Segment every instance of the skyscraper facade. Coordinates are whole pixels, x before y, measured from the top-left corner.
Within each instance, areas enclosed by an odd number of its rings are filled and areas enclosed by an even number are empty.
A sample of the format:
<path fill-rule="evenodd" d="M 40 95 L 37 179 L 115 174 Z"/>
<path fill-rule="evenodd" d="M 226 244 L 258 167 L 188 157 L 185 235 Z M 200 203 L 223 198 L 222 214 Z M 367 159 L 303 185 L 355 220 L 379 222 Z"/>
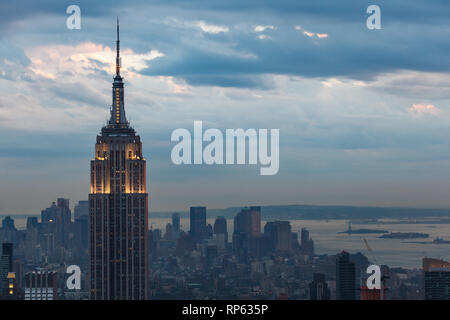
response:
<path fill-rule="evenodd" d="M 2 253 L 0 257 L 0 299 L 4 299 L 8 298 L 9 293 L 8 284 L 8 274 L 12 272 L 13 264 L 13 243 L 2 243 Z"/>
<path fill-rule="evenodd" d="M 450 262 L 442 260 L 429 258 L 424 258 L 423 261 L 424 292 L 424 296 L 425 300 L 450 300 Z"/>
<path fill-rule="evenodd" d="M 328 287 L 328 285 L 325 280 L 325 275 L 321 273 L 314 273 L 313 277 L 313 281 L 311 282 L 309 286 L 310 292 L 310 299 L 313 300 L 329 300 L 330 298 L 330 290 Z"/>
<path fill-rule="evenodd" d="M 95 148 L 95 159 L 91 161 L 91 191 L 89 195 L 89 251 L 90 267 L 89 278 L 91 299 L 99 299 L 112 300 L 118 299 L 135 300 L 148 299 L 148 195 L 146 191 L 146 161 L 142 154 L 142 144 L 140 138 L 126 120 L 124 105 L 124 86 L 123 79 L 120 74 L 120 53 L 119 26 L 117 22 L 116 61 L 116 73 L 113 84 L 112 91 L 111 117 L 106 126 L 102 127 L 101 134 L 97 136 Z"/>
<path fill-rule="evenodd" d="M 337 258 L 336 263 L 336 298 L 339 300 L 355 300 L 356 296 L 356 277 L 355 264 L 350 261 L 350 256 L 348 252 L 343 251 Z"/>
<path fill-rule="evenodd" d="M 228 241 L 227 221 L 225 217 L 221 216 L 220 216 L 216 218 L 213 229 L 214 236 L 218 239 L 223 243 L 223 247 L 226 248 Z"/>
<path fill-rule="evenodd" d="M 302 228 L 301 231 L 301 252 L 306 255 L 310 255 L 310 256 L 314 255 L 314 243 L 312 239 L 311 239 L 309 235 L 309 231 L 305 228 Z"/>
<path fill-rule="evenodd" d="M 89 212 L 89 205 L 88 201 L 84 201 L 80 200 L 76 206 L 75 204 L 74 211 L 74 218 L 75 220 L 80 218 L 84 216 L 88 216 Z"/>
<path fill-rule="evenodd" d="M 206 207 L 200 207 L 190 207 L 190 233 L 193 238 L 197 241 L 199 241 L 203 240 L 206 236 Z"/>
<path fill-rule="evenodd" d="M 173 232 L 177 234 L 180 232 L 180 214 L 176 212 L 172 214 L 172 220 Z"/>

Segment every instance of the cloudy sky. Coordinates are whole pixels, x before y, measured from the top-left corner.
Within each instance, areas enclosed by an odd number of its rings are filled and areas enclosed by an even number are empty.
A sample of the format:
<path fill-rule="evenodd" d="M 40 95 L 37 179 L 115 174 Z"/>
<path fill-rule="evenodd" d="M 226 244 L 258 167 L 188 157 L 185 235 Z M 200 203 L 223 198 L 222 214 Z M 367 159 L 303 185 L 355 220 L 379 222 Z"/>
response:
<path fill-rule="evenodd" d="M 214 208 L 252 204 L 335 204 L 450 208 L 450 55 L 449 5 L 447 0 L 345 1 L 290 0 L 276 1 L 233 0 L 147 1 L 17 1 L 0 2 L 0 201 L 0 213 L 38 213 L 58 197 L 69 197 L 73 203 L 88 196 L 90 161 L 94 153 L 95 138 L 108 118 L 114 62 L 116 15 L 121 18 L 122 73 L 126 82 L 125 103 L 128 119 L 141 136 L 148 167 L 148 183 L 151 211 L 186 210 L 189 205 L 204 205 Z M 259 166 L 175 166 L 170 159 L 172 131 L 177 128 L 193 129 L 193 120 L 202 120 L 205 128 L 280 128 L 280 170 L 276 176 L 259 176 Z M 370 30 L 366 28 L 367 7 L 372 4 L 380 5 L 382 30 Z M 81 7 L 81 30 L 68 30 L 66 8 L 73 3 Z"/>

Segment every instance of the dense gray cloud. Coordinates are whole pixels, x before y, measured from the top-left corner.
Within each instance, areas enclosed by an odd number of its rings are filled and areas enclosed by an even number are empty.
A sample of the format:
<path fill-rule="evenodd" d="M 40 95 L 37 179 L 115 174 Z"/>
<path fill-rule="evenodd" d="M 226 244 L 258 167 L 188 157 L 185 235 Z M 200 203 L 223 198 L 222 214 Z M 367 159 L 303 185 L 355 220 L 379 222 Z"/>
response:
<path fill-rule="evenodd" d="M 154 62 L 142 74 L 175 76 L 183 78 L 192 85 L 213 85 L 269 88 L 261 74 L 284 74 L 311 77 L 343 76 L 358 79 L 370 79 L 381 73 L 399 70 L 436 71 L 450 71 L 450 58 L 448 60 L 450 28 L 447 22 L 449 9 L 447 1 L 376 1 L 382 9 L 382 30 L 369 31 L 365 26 L 367 5 L 374 3 L 367 1 L 285 1 L 155 1 L 150 5 L 143 1 L 124 2 L 120 1 L 79 2 L 85 21 L 79 36 L 70 36 L 72 41 L 90 40 L 110 45 L 106 38 L 106 21 L 116 14 L 121 15 L 125 35 L 131 29 L 134 37 L 125 38 L 129 46 L 137 50 L 150 46 L 166 53 L 166 56 Z M 16 20 L 30 20 L 43 14 L 57 17 L 61 23 L 65 20 L 65 9 L 63 3 L 56 1 L 21 1 L 17 3 L 3 4 L 3 21 L 13 24 Z M 215 34 L 209 34 L 194 26 L 193 22 L 203 20 L 207 23 L 227 26 L 228 31 Z M 251 30 L 261 22 L 269 22 L 276 27 L 262 40 Z M 63 24 L 57 26 L 53 20 L 53 27 L 45 23 L 37 26 L 35 32 L 46 31 L 63 32 Z M 304 34 L 303 30 L 315 33 L 328 34 L 327 38 L 310 38 Z M 158 17 L 165 16 L 170 18 L 163 20 Z M 302 30 L 296 30 L 294 26 L 300 26 Z"/>

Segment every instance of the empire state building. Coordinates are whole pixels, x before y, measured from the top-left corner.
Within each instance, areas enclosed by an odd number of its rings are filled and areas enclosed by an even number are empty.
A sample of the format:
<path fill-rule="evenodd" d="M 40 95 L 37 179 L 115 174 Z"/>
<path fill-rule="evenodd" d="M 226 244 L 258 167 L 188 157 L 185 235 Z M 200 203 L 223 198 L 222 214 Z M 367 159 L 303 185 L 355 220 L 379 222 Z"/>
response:
<path fill-rule="evenodd" d="M 116 72 L 112 88 L 112 102 L 110 119 L 96 139 L 95 152 L 95 158 L 91 162 L 91 190 L 89 196 L 89 275 L 90 299 L 113 300 L 119 299 L 132 300 L 148 299 L 148 195 L 146 191 L 146 161 L 142 154 L 142 144 L 139 137 L 126 119 L 124 104 L 124 84 L 120 72 L 121 63 L 120 57 L 119 24 L 117 20 L 116 63 Z"/>

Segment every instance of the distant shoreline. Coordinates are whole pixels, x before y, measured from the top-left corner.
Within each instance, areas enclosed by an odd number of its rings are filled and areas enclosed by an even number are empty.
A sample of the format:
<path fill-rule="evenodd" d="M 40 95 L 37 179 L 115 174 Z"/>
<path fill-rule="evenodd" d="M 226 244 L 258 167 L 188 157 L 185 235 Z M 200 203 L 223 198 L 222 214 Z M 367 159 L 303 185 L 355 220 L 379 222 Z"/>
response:
<path fill-rule="evenodd" d="M 450 223 L 450 209 L 422 208 L 392 207 L 352 206 L 312 205 L 275 205 L 261 206 L 261 218 L 265 220 L 354 220 L 360 220 L 362 224 L 377 223 L 385 223 L 382 221 L 375 221 L 379 219 L 397 219 L 396 223 Z M 211 209 L 207 208 L 207 216 L 213 218 L 219 216 L 223 216 L 228 219 L 233 219 L 236 214 L 245 206 L 239 207 L 231 207 L 219 209 Z M 150 209 L 149 218 L 170 218 L 173 212 L 178 212 L 181 217 L 189 217 L 188 207 L 183 211 L 153 211 Z M 39 217 L 41 214 L 0 214 L 0 218 L 10 216 L 14 218 Z M 250 205 L 258 205 L 256 204 L 247 204 Z M 400 220 L 405 219 L 405 221 Z"/>

